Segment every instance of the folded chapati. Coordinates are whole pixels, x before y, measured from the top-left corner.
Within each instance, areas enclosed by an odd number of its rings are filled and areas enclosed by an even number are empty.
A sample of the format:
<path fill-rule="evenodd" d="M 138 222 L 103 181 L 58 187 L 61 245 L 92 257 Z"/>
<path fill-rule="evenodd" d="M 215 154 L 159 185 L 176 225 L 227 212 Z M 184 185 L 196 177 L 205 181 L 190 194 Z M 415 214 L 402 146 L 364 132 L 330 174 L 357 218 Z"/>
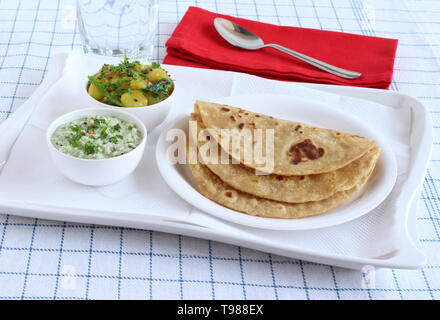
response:
<path fill-rule="evenodd" d="M 231 209 L 251 215 L 264 217 L 277 218 L 299 218 L 321 214 L 331 210 L 345 203 L 365 184 L 373 169 L 364 176 L 358 184 L 351 189 L 344 191 L 339 191 L 330 197 L 323 200 L 300 203 L 288 203 L 265 199 L 240 191 L 230 186 L 224 182 L 212 172 L 204 165 L 197 163 L 188 165 L 201 194 L 207 198 Z"/>
<path fill-rule="evenodd" d="M 279 119 L 238 108 L 209 102 L 197 101 L 195 107 L 196 113 L 200 113 L 203 123 L 211 135 L 234 160 L 254 169 L 283 176 L 316 174 L 330 172 L 341 168 L 362 157 L 376 144 L 373 140 L 351 134 L 333 130 L 320 128 L 298 122 Z M 249 152 L 245 147 L 243 138 L 240 148 L 235 148 L 233 143 L 229 143 L 229 138 L 239 137 L 244 132 L 250 133 L 252 141 L 250 147 L 252 154 L 257 154 L 257 146 L 261 148 L 263 153 L 273 149 L 273 157 L 265 157 L 273 160 L 272 164 L 263 163 L 254 157 L 247 159 Z M 273 144 L 264 133 L 256 138 L 255 129 L 269 130 L 273 128 Z M 220 138 L 225 129 L 229 129 L 231 135 L 224 139 Z"/>
<path fill-rule="evenodd" d="M 215 143 L 218 151 L 215 155 L 208 154 L 204 152 L 199 152 L 199 160 L 204 164 L 221 180 L 230 186 L 238 190 L 263 198 L 285 202 L 294 203 L 316 201 L 322 200 L 330 197 L 339 191 L 343 191 L 352 189 L 359 184 L 368 173 L 372 171 L 380 154 L 380 148 L 376 145 L 364 155 L 345 166 L 339 169 L 329 172 L 311 175 L 291 176 L 285 176 L 273 174 L 267 175 L 256 175 L 254 170 L 247 167 L 241 164 L 233 164 L 228 155 L 228 163 L 221 164 L 220 149 L 215 141 L 207 139 L 205 134 L 199 135 L 201 131 L 203 134 L 206 129 L 199 114 L 192 113 L 189 120 L 196 121 L 197 126 L 190 126 L 192 141 L 196 142 L 199 149 L 209 143 Z"/>

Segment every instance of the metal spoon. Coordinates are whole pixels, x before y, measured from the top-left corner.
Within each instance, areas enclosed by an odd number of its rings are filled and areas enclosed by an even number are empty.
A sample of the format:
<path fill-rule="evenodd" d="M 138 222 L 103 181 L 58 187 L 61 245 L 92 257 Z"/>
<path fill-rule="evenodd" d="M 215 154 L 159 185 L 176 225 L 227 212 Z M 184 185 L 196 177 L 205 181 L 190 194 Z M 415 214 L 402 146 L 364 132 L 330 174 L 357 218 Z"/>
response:
<path fill-rule="evenodd" d="M 340 68 L 321 61 L 284 47 L 277 44 L 265 44 L 261 38 L 248 30 L 233 22 L 222 18 L 214 18 L 214 25 L 218 33 L 228 42 L 232 45 L 241 48 L 251 50 L 257 50 L 262 48 L 269 47 L 276 49 L 290 55 L 314 66 L 320 69 L 343 78 L 352 79 L 359 78 L 362 74 L 360 73 Z"/>

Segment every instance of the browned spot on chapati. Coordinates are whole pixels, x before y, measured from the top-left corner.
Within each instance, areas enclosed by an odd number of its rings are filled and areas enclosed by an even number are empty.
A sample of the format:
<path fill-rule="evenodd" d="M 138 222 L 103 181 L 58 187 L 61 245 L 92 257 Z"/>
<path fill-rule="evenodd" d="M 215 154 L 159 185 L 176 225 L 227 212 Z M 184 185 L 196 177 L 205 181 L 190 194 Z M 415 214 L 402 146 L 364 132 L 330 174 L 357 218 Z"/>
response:
<path fill-rule="evenodd" d="M 315 146 L 309 138 L 299 143 L 292 145 L 286 154 L 291 158 L 291 163 L 295 165 L 302 162 L 309 160 L 314 160 L 318 159 L 324 155 L 324 149 L 320 147 Z"/>

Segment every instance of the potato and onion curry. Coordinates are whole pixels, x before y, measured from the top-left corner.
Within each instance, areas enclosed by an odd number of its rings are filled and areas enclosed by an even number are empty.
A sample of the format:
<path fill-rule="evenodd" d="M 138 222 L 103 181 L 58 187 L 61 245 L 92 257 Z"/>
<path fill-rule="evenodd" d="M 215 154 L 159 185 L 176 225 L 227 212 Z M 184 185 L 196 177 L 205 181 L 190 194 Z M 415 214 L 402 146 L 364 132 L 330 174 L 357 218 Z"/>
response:
<path fill-rule="evenodd" d="M 118 66 L 106 64 L 94 75 L 89 77 L 89 82 L 87 90 L 89 95 L 100 102 L 110 105 L 122 107 L 140 107 L 153 105 L 164 100 L 170 96 L 174 89 L 174 84 L 168 73 L 157 63 L 153 62 L 150 66 L 142 64 L 138 61 L 130 62 L 126 57 Z"/>

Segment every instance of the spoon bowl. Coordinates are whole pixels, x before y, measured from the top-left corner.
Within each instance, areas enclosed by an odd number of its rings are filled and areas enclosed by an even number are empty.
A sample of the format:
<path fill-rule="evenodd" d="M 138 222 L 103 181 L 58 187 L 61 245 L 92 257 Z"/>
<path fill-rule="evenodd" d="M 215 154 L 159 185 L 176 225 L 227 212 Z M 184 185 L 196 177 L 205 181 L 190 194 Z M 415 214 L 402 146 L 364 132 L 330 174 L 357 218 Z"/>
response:
<path fill-rule="evenodd" d="M 214 18 L 214 25 L 218 33 L 228 42 L 232 45 L 238 47 L 250 50 L 258 50 L 264 46 L 264 42 L 260 37 L 248 30 L 233 22 L 226 19 L 220 18 Z"/>

